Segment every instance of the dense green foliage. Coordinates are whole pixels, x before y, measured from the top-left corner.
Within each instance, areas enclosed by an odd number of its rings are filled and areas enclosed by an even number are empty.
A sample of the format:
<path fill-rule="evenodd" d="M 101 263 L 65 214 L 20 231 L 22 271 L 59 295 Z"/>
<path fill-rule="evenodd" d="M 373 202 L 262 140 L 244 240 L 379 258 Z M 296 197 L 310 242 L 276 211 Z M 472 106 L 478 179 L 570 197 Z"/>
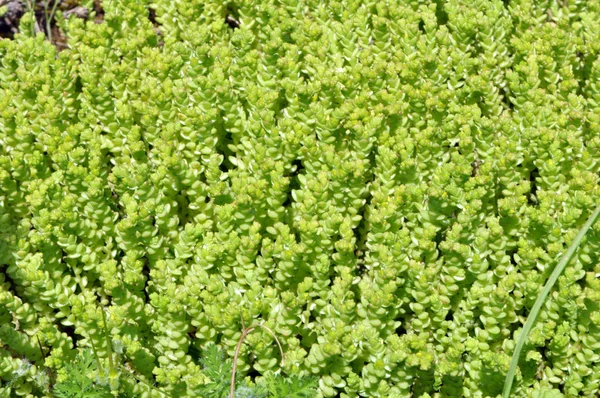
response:
<path fill-rule="evenodd" d="M 502 392 L 502 398 L 509 398 L 512 391 L 512 386 L 516 372 L 518 368 L 523 348 L 528 339 L 532 329 L 542 308 L 545 303 L 548 296 L 553 289 L 558 279 L 562 274 L 588 232 L 597 220 L 600 214 L 600 206 L 599 204 L 584 225 L 579 231 L 567 250 L 553 270 L 549 278 L 537 298 L 533 306 L 530 310 L 525 323 L 520 333 L 512 355 L 510 366 L 505 381 Z"/>
<path fill-rule="evenodd" d="M 21 19 L 21 34 L 0 44 L 0 394 L 25 397 L 50 395 L 76 358 L 100 380 L 83 373 L 80 388 L 106 386 L 114 397 L 193 397 L 216 383 L 202 361 L 202 352 L 214 342 L 231 358 L 245 325 L 262 322 L 277 334 L 286 354 L 284 369 L 271 335 L 259 329 L 247 336 L 237 363 L 243 380 L 237 396 L 281 371 L 292 382 L 311 375 L 319 377 L 317 397 L 483 397 L 500 395 L 517 337 L 550 273 L 600 200 L 600 2 L 589 0 L 305 1 L 103 0 L 104 20 L 100 23 L 58 16 L 70 48 L 60 52 L 40 34 L 33 38 L 31 13 Z M 514 397 L 598 396 L 600 387 L 600 225 L 592 227 L 543 306 L 525 346 L 513 390 Z M 147 15 L 154 9 L 159 33 Z"/>

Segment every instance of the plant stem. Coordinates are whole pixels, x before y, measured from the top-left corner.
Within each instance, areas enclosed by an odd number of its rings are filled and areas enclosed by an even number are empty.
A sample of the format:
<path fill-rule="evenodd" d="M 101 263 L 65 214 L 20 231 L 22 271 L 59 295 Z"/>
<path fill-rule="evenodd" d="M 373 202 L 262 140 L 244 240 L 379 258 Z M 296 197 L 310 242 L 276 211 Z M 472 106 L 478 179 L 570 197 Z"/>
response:
<path fill-rule="evenodd" d="M 62 1 L 60 0 L 54 0 L 53 6 L 49 16 L 48 16 L 47 12 L 48 2 L 50 0 L 46 0 L 44 5 L 46 21 L 46 28 L 48 40 L 49 40 L 51 44 L 52 42 L 51 22 L 54 17 L 56 11 L 57 5 Z"/>
<path fill-rule="evenodd" d="M 283 350 L 281 345 L 277 337 L 273 331 L 265 325 L 260 324 L 256 324 L 244 329 L 236 347 L 235 354 L 233 360 L 233 364 L 231 381 L 230 388 L 230 398 L 235 398 L 235 378 L 237 365 L 237 361 L 241 347 L 243 341 L 248 334 L 258 327 L 261 327 L 267 330 L 274 338 L 280 350 L 282 360 L 281 361 L 281 366 L 284 366 L 285 359 Z"/>
<path fill-rule="evenodd" d="M 48 1 L 50 0 L 44 0 L 43 5 L 44 11 L 44 15 L 46 27 L 46 32 L 47 36 L 49 32 L 49 24 L 48 19 L 49 21 L 48 14 Z"/>
<path fill-rule="evenodd" d="M 546 298 L 552 289 L 558 278 L 562 273 L 568 263 L 585 235 L 596 220 L 600 213 L 600 204 L 595 210 L 581 229 L 568 249 L 554 269 L 551 275 L 543 289 L 539 295 L 531 310 L 520 334 L 513 354 L 508 372 L 505 381 L 502 396 L 504 398 L 509 398 L 521 351 L 528 337 L 530 331 Z"/>
<path fill-rule="evenodd" d="M 113 381 L 117 378 L 117 373 L 114 367 L 113 361 L 112 342 L 109 334 L 108 327 L 106 320 L 105 309 L 103 304 L 101 310 L 104 327 L 104 332 L 107 344 L 108 355 L 109 365 L 109 384 L 112 391 L 114 387 Z"/>
<path fill-rule="evenodd" d="M 99 373 L 102 375 L 104 374 L 100 359 L 94 344 L 92 337 L 90 335 L 89 339 L 92 346 L 92 349 L 96 358 L 98 369 Z"/>

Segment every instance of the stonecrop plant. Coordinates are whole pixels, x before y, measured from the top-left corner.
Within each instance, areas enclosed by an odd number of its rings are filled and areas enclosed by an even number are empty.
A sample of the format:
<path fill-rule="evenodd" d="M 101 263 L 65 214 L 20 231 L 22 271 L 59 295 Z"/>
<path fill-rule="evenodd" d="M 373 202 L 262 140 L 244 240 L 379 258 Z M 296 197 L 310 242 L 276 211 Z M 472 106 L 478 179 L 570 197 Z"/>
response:
<path fill-rule="evenodd" d="M 44 2 L 54 16 L 40 32 L 33 8 L 24 14 L 13 39 L 0 39 L 0 396 L 5 397 L 437 397 L 499 397 L 511 373 L 510 397 L 595 397 L 600 395 L 600 222 L 588 226 L 571 258 L 559 263 L 600 201 L 600 2 L 589 0 L 231 0 L 102 0 L 102 19 L 93 10 L 86 19 L 69 17 L 51 0 Z M 67 43 L 57 48 L 46 34 L 59 28 Z M 555 279 L 543 290 L 557 264 L 565 267 Z M 263 325 L 248 334 L 245 325 Z"/>

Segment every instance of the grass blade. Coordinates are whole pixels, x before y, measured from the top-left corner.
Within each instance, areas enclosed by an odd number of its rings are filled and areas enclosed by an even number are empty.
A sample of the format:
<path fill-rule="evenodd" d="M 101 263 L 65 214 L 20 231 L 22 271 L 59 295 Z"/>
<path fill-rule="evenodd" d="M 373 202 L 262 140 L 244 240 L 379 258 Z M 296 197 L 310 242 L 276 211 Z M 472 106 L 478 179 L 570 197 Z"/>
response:
<path fill-rule="evenodd" d="M 536 300 L 528 317 L 524 325 L 513 354 L 508 372 L 505 381 L 502 396 L 504 398 L 509 398 L 521 351 L 526 341 L 530 331 L 546 298 L 552 289 L 554 285 L 575 252 L 583 238 L 600 214 L 600 204 L 595 210 L 581 229 L 568 249 L 554 269 L 546 284 Z"/>

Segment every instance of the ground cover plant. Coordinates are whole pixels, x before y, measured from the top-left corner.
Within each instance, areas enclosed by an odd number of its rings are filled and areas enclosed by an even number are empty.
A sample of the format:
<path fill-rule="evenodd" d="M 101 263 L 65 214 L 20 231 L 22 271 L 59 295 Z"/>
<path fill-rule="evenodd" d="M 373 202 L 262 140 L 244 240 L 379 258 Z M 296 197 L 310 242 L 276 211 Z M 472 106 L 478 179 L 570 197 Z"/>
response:
<path fill-rule="evenodd" d="M 600 203 L 600 2 L 579 0 L 317 1 L 104 0 L 72 3 L 89 11 L 74 19 L 65 4 L 39 0 L 24 11 L 13 38 L 0 39 L 0 396 L 30 397 L 53 396 L 185 397 L 230 396 L 233 378 L 234 396 L 361 397 L 498 397 L 514 371 L 510 397 L 594 397 L 600 395 L 600 223 L 592 223 Z"/>

